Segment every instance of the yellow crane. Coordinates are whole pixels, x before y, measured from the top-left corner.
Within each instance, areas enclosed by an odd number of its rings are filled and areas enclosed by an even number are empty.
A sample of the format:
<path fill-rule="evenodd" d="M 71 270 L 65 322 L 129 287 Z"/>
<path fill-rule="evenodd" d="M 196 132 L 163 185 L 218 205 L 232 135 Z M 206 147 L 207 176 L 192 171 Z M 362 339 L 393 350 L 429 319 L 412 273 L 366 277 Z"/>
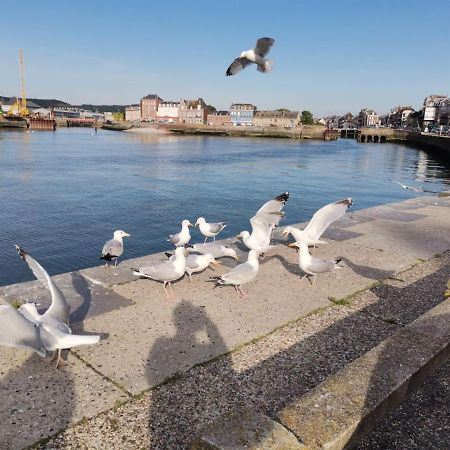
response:
<path fill-rule="evenodd" d="M 20 92 L 21 98 L 18 97 L 15 103 L 11 107 L 8 115 L 13 116 L 26 117 L 30 114 L 26 106 L 26 101 L 25 80 L 24 71 L 23 54 L 22 49 L 19 49 L 19 60 L 20 82 L 21 86 L 20 87 Z"/>

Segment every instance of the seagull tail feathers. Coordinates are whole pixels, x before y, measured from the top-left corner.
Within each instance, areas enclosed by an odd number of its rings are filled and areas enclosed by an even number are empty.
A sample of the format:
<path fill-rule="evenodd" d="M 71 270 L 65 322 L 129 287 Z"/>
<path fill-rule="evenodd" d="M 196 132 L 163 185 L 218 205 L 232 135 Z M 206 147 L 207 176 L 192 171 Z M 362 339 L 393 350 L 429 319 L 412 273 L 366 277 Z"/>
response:
<path fill-rule="evenodd" d="M 164 252 L 165 256 L 169 258 L 173 256 L 173 254 L 169 252 L 165 252 L 165 254 Z"/>
<path fill-rule="evenodd" d="M 14 245 L 19 255 L 22 259 L 23 260 L 25 261 L 25 257 L 27 254 L 27 252 L 22 248 L 18 245 Z"/>
<path fill-rule="evenodd" d="M 274 61 L 272 60 L 267 60 L 262 64 L 257 66 L 257 70 L 260 72 L 265 73 L 270 73 L 272 70 L 274 65 Z"/>

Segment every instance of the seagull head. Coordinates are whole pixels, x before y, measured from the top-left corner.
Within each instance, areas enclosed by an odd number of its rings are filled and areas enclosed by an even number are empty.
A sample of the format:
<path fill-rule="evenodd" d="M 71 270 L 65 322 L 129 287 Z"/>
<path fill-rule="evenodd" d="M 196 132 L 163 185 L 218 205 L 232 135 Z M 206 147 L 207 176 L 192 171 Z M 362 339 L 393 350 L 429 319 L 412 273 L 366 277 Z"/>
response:
<path fill-rule="evenodd" d="M 130 237 L 130 234 L 125 232 L 126 231 L 120 230 L 116 230 L 114 233 L 114 238 L 117 238 Z"/>
<path fill-rule="evenodd" d="M 192 223 L 188 220 L 186 219 L 182 221 L 182 226 L 184 226 L 193 227 Z"/>
<path fill-rule="evenodd" d="M 282 233 L 281 233 L 284 238 L 288 237 L 291 231 L 291 227 L 289 226 L 288 226 L 283 229 Z"/>
<path fill-rule="evenodd" d="M 195 226 L 198 226 L 199 224 L 206 223 L 206 222 L 205 218 L 201 217 L 199 218 L 198 218 L 195 224 Z"/>
<path fill-rule="evenodd" d="M 243 231 L 237 235 L 236 238 L 238 239 L 242 239 L 246 238 L 250 236 L 250 233 L 247 231 Z"/>

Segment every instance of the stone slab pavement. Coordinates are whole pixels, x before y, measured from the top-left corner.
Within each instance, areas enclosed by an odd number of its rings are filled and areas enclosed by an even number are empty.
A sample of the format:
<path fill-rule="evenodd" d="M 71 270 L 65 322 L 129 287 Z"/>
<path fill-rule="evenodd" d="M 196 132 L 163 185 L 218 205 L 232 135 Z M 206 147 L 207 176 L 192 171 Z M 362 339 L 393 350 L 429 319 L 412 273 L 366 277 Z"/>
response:
<path fill-rule="evenodd" d="M 319 276 L 313 288 L 306 279 L 301 281 L 295 251 L 280 243 L 274 252 L 263 260 L 257 279 L 244 288 L 250 294 L 248 298 L 239 298 L 231 287 L 215 288 L 205 280 L 209 277 L 226 271 L 225 266 L 214 272 L 208 270 L 195 277 L 193 284 L 184 279 L 174 285 L 176 299 L 166 300 L 161 284 L 133 277 L 130 268 L 163 258 L 161 253 L 123 262 L 116 270 L 97 267 L 54 277 L 73 306 L 74 329 L 104 336 L 99 345 L 75 349 L 63 370 L 75 381 L 84 370 L 84 376 L 93 386 L 92 390 L 103 401 L 92 401 L 91 393 L 75 388 L 77 394 L 64 415 L 47 403 L 39 409 L 50 425 L 39 433 L 25 432 L 26 425 L 34 420 L 26 400 L 6 389 L 13 377 L 25 392 L 36 392 L 32 377 L 46 366 L 46 362 L 21 351 L 0 349 L 1 372 L 0 377 L 0 394 L 11 396 L 11 404 L 3 412 L 6 426 L 0 433 L 0 443 L 8 442 L 9 448 L 19 448 L 85 417 L 93 417 L 102 410 L 113 407 L 117 401 L 156 386 L 202 363 L 235 349 L 318 309 L 330 306 L 330 299 L 340 299 L 405 270 L 422 260 L 450 249 L 450 199 L 433 197 L 414 200 L 355 212 L 335 224 L 324 237 L 330 242 L 315 251 L 321 257 L 342 257 L 348 268 Z M 35 282 L 0 288 L 0 295 L 8 301 L 34 299 L 46 304 L 46 294 Z M 48 393 L 61 384 L 61 372 L 53 371 L 48 373 Z M 12 432 L 17 423 L 12 421 L 12 410 L 22 409 L 21 433 Z M 60 394 L 52 397 L 61 409 L 67 402 Z M 402 322 L 401 310 L 389 320 Z M 11 355 L 18 355 L 23 363 L 17 363 Z M 82 406 L 92 402 L 91 408 Z M 31 357 L 34 364 L 26 363 Z"/>

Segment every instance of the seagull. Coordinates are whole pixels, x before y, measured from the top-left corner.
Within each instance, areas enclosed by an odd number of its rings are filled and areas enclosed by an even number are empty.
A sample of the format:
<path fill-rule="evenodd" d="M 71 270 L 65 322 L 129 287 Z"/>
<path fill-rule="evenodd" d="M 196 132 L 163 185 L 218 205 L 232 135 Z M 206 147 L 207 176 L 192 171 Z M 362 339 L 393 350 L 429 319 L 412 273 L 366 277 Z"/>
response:
<path fill-rule="evenodd" d="M 193 251 L 202 254 L 208 254 L 212 255 L 216 259 L 224 257 L 231 257 L 237 261 L 241 261 L 237 254 L 235 250 L 229 247 L 220 244 L 214 243 L 205 243 L 203 244 L 195 244 L 191 246 L 188 246 L 187 250 L 190 252 Z"/>
<path fill-rule="evenodd" d="M 290 226 L 285 227 L 282 234 L 285 238 L 291 234 L 297 242 L 304 242 L 309 246 L 326 243 L 325 241 L 321 241 L 320 238 L 329 226 L 335 221 L 342 217 L 348 209 L 353 205 L 353 198 L 348 198 L 327 205 L 318 210 L 314 215 L 304 230 L 300 230 L 297 228 Z"/>
<path fill-rule="evenodd" d="M 275 41 L 273 38 L 264 37 L 257 40 L 255 48 L 242 52 L 240 57 L 236 58 L 228 68 L 226 72 L 226 76 L 229 76 L 237 74 L 250 64 L 254 63 L 257 64 L 257 70 L 264 73 L 269 73 L 272 69 L 273 62 L 264 58 L 269 52 Z"/>
<path fill-rule="evenodd" d="M 300 269 L 306 274 L 301 278 L 307 277 L 311 284 L 314 285 L 314 280 L 316 274 L 329 272 L 333 270 L 343 268 L 337 264 L 343 259 L 339 258 L 334 260 L 326 260 L 311 256 L 308 249 L 308 245 L 302 241 L 300 242 L 296 242 L 289 244 L 289 247 L 298 247 L 299 249 L 298 261 Z M 310 277 L 312 277 L 312 282 L 311 282 Z"/>
<path fill-rule="evenodd" d="M 186 251 L 184 247 L 177 247 L 173 256 L 167 261 L 152 266 L 144 267 L 137 269 L 132 269 L 134 275 L 149 278 L 163 283 L 164 290 L 167 297 L 170 297 L 165 285 L 169 285 L 170 294 L 173 294 L 171 282 L 178 280 L 184 275 L 186 268 Z"/>
<path fill-rule="evenodd" d="M 426 189 L 418 188 L 411 186 L 405 185 L 397 181 L 393 180 L 391 180 L 395 183 L 399 185 L 404 189 L 407 190 L 411 190 L 417 193 L 437 193 L 434 191 L 428 190 Z"/>
<path fill-rule="evenodd" d="M 182 228 L 180 232 L 176 234 L 172 235 L 171 234 L 167 240 L 167 241 L 171 242 L 177 247 L 183 247 L 187 244 L 188 244 L 191 238 L 190 232 L 188 227 L 192 227 L 193 226 L 190 221 L 186 219 L 182 221 Z"/>
<path fill-rule="evenodd" d="M 206 222 L 205 218 L 201 217 L 196 220 L 195 226 L 199 226 L 200 231 L 205 237 L 204 243 L 206 243 L 208 237 L 213 237 L 214 243 L 215 241 L 215 237 L 218 234 L 227 226 L 225 222 L 211 223 Z"/>
<path fill-rule="evenodd" d="M 265 253 L 272 249 L 274 246 L 270 245 L 272 233 L 275 227 L 277 227 L 280 221 L 284 216 L 282 210 L 289 197 L 289 192 L 285 192 L 264 204 L 250 220 L 252 227 L 252 231 L 251 235 L 248 231 L 243 231 L 235 237 L 242 238 L 243 242 L 250 250 L 254 250 L 260 253 Z"/>
<path fill-rule="evenodd" d="M 107 241 L 104 245 L 102 251 L 102 255 L 100 259 L 106 260 L 105 267 L 108 267 L 108 261 L 114 260 L 114 265 L 116 268 L 117 264 L 118 257 L 122 255 L 124 249 L 123 246 L 123 237 L 129 237 L 131 235 L 121 230 L 116 230 L 112 239 Z"/>
<path fill-rule="evenodd" d="M 223 275 L 215 277 L 211 277 L 210 281 L 216 281 L 216 286 L 221 285 L 230 285 L 234 286 L 236 291 L 242 296 L 247 296 L 248 294 L 244 293 L 241 288 L 241 285 L 245 284 L 253 280 L 257 275 L 259 268 L 259 263 L 258 258 L 260 253 L 254 250 L 250 250 L 247 261 L 234 267 L 231 271 Z"/>
<path fill-rule="evenodd" d="M 43 314 L 39 313 L 35 303 L 25 303 L 18 310 L 9 305 L 0 305 L 0 345 L 16 348 L 22 348 L 34 351 L 42 357 L 47 356 L 47 352 L 55 352 L 54 358 L 57 359 L 56 369 L 61 359 L 60 354 L 62 349 L 69 349 L 76 346 L 94 344 L 99 342 L 101 336 L 87 335 L 72 335 L 69 325 L 69 306 L 62 292 L 50 277 L 44 268 L 22 248 L 16 245 L 19 256 L 27 263 L 35 276 L 51 294 L 52 298 L 51 305 Z"/>
<path fill-rule="evenodd" d="M 217 266 L 222 265 L 210 254 L 191 254 L 186 257 L 186 266 L 185 271 L 188 275 L 190 283 L 192 280 L 192 274 L 201 272 L 207 268 L 208 266 L 213 265 Z M 169 257 L 169 261 L 173 261 L 175 255 L 168 253 L 164 253 Z"/>

